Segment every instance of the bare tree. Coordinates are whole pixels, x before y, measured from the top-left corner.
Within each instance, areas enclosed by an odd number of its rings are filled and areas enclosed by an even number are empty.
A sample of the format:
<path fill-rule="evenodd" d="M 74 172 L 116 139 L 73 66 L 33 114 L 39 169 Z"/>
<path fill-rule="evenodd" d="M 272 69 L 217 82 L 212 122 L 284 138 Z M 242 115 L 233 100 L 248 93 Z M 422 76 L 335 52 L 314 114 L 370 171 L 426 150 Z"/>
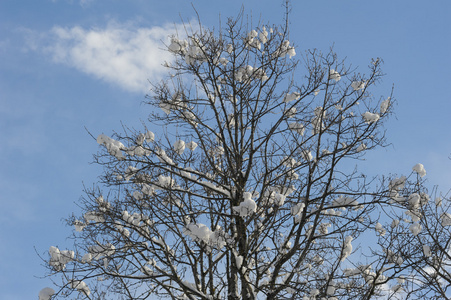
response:
<path fill-rule="evenodd" d="M 73 251 L 50 247 L 48 267 L 60 290 L 53 296 L 66 296 L 77 290 L 79 298 L 96 299 L 168 299 L 366 299 L 408 297 L 419 295 L 447 295 L 441 277 L 451 278 L 443 262 L 448 254 L 449 234 L 442 236 L 443 225 L 451 225 L 451 219 L 433 203 L 428 203 L 424 184 L 416 174 L 423 175 L 422 165 L 417 165 L 409 178 L 371 178 L 354 167 L 366 152 L 385 145 L 383 124 L 392 111 L 393 96 L 377 98 L 371 92 L 382 77 L 380 58 L 372 59 L 367 74 L 355 73 L 332 52 L 306 51 L 295 61 L 295 47 L 289 40 L 288 20 L 281 26 L 248 25 L 241 14 L 216 32 L 202 26 L 187 26 L 184 34 L 172 37 L 167 49 L 174 54 L 174 61 L 166 64 L 170 74 L 166 80 L 154 85 L 147 101 L 153 111 L 141 130 L 127 128 L 111 137 L 99 134 L 97 141 L 102 146 L 94 161 L 105 168 L 98 186 L 88 189 L 80 204 L 84 216 L 69 218 L 68 223 L 75 226 Z M 400 218 L 406 207 L 412 220 Z M 432 255 L 440 247 L 441 255 Z"/>

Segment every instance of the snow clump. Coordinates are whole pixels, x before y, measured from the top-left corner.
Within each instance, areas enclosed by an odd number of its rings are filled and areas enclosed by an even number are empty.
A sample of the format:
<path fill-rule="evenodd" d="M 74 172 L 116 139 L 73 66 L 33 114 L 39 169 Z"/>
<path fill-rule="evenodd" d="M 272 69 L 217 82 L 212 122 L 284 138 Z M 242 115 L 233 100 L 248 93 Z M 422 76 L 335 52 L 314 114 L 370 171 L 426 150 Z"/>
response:
<path fill-rule="evenodd" d="M 171 38 L 171 43 L 168 47 L 168 49 L 170 52 L 177 53 L 184 51 L 187 47 L 188 46 L 188 42 L 185 40 L 179 40 L 178 38 L 174 37 Z"/>
<path fill-rule="evenodd" d="M 381 235 L 379 236 L 384 236 L 386 234 L 386 230 L 383 228 L 382 224 L 381 224 L 378 222 L 375 227 L 376 232 L 377 232 Z"/>
<path fill-rule="evenodd" d="M 55 294 L 55 292 L 52 288 L 46 287 L 39 292 L 39 300 L 50 300 L 51 296 Z"/>
<path fill-rule="evenodd" d="M 182 155 L 185 149 L 185 142 L 183 140 L 179 140 L 175 142 L 173 146 L 174 150 L 177 154 Z"/>
<path fill-rule="evenodd" d="M 299 223 L 302 217 L 302 213 L 305 207 L 305 204 L 303 203 L 296 203 L 291 209 L 291 213 L 295 218 L 295 223 Z"/>
<path fill-rule="evenodd" d="M 74 259 L 74 251 L 66 250 L 62 250 L 60 251 L 57 247 L 51 246 L 49 249 L 49 253 L 51 257 L 50 256 L 49 265 L 52 266 L 55 270 L 56 271 L 61 271 L 65 269 L 67 263 L 68 263 Z"/>
<path fill-rule="evenodd" d="M 400 178 L 396 178 L 390 181 L 389 185 L 389 189 L 391 190 L 398 191 L 403 189 L 405 185 L 407 179 L 406 176 L 401 176 Z"/>
<path fill-rule="evenodd" d="M 81 293 L 83 293 L 87 296 L 91 295 L 90 294 L 90 290 L 86 283 L 84 281 L 76 280 L 72 280 L 71 283 L 71 288 L 76 289 Z"/>
<path fill-rule="evenodd" d="M 105 222 L 105 219 L 102 213 L 94 211 L 89 211 L 84 214 L 84 219 L 85 219 L 87 223 L 92 222 L 97 223 L 101 223 Z"/>
<path fill-rule="evenodd" d="M 337 197 L 339 198 L 334 199 L 331 206 L 334 207 L 341 207 L 344 211 L 347 206 L 355 206 L 355 210 L 356 209 L 360 208 L 359 203 L 358 201 L 350 197 L 344 196 Z"/>
<path fill-rule="evenodd" d="M 174 186 L 175 185 L 175 181 L 169 176 L 160 175 L 158 178 L 159 184 L 161 187 L 166 188 L 170 188 Z"/>
<path fill-rule="evenodd" d="M 416 236 L 421 232 L 422 226 L 418 223 L 414 223 L 416 224 L 412 224 L 409 228 L 413 235 Z"/>
<path fill-rule="evenodd" d="M 440 217 L 441 221 L 441 225 L 445 227 L 446 226 L 451 226 L 451 214 L 444 212 L 446 213 L 442 213 Z"/>
<path fill-rule="evenodd" d="M 244 201 L 239 204 L 241 205 L 237 206 L 234 206 L 233 209 L 236 212 L 242 217 L 245 217 L 252 214 L 256 212 L 256 208 L 257 208 L 255 201 L 251 199 L 252 195 L 252 194 L 248 192 L 244 192 L 243 195 Z"/>
<path fill-rule="evenodd" d="M 391 99 L 389 96 L 386 100 L 382 101 L 381 105 L 380 106 L 380 113 L 383 114 L 387 111 L 390 105 L 390 101 Z"/>
<path fill-rule="evenodd" d="M 343 246 L 341 261 L 343 261 L 351 254 L 352 250 L 352 246 L 351 241 L 352 243 L 353 237 L 351 236 L 347 236 L 345 239 Z"/>
<path fill-rule="evenodd" d="M 210 230 L 210 228 L 203 224 L 199 223 L 197 224 L 187 224 L 184 229 L 183 233 L 188 236 L 190 236 L 193 240 L 198 241 L 202 241 L 208 245 L 216 247 L 218 250 L 224 247 L 226 243 L 223 237 L 224 233 L 218 225 L 214 232 Z"/>
<path fill-rule="evenodd" d="M 367 146 L 363 143 L 360 145 L 359 146 L 356 150 L 358 152 L 359 152 L 363 151 L 367 149 Z"/>
<path fill-rule="evenodd" d="M 287 55 L 291 58 L 296 55 L 295 48 L 289 45 L 291 43 L 287 40 L 285 40 L 280 47 L 274 54 L 275 55 L 281 58 L 283 58 Z"/>
<path fill-rule="evenodd" d="M 110 155 L 114 156 L 119 159 L 123 159 L 123 155 L 121 150 L 125 150 L 126 149 L 124 145 L 120 142 L 113 139 L 109 137 L 104 134 L 100 134 L 97 139 L 97 143 L 105 146 Z"/>
<path fill-rule="evenodd" d="M 426 170 L 425 170 L 423 165 L 420 163 L 417 164 L 411 169 L 415 172 L 421 177 L 424 177 L 426 174 Z"/>
<path fill-rule="evenodd" d="M 299 100 L 300 98 L 300 94 L 298 92 L 294 92 L 290 94 L 287 93 L 285 96 L 283 101 L 286 103 L 296 100 Z"/>
<path fill-rule="evenodd" d="M 74 223 L 75 230 L 78 232 L 80 232 L 85 228 L 86 224 L 85 224 L 79 220 L 75 220 Z"/>
<path fill-rule="evenodd" d="M 368 112 L 366 112 L 362 114 L 362 116 L 366 123 L 369 124 L 374 123 L 378 121 L 380 117 L 379 114 Z"/>
<path fill-rule="evenodd" d="M 193 151 L 197 148 L 198 144 L 196 142 L 192 141 L 188 143 L 187 142 L 186 147 L 192 151 Z"/>
<path fill-rule="evenodd" d="M 307 161 L 312 161 L 313 159 L 313 154 L 312 156 L 311 151 L 305 150 L 304 149 L 301 153 L 302 158 Z"/>
<path fill-rule="evenodd" d="M 260 31 L 259 37 L 260 41 L 264 44 L 268 41 L 268 33 L 265 26 L 263 26 L 261 33 Z"/>
<path fill-rule="evenodd" d="M 214 233 L 205 225 L 200 223 L 196 224 L 187 224 L 184 233 L 185 234 L 189 236 L 194 240 L 199 240 L 204 242 L 208 244 L 209 239 L 210 241 L 210 236 Z"/>
<path fill-rule="evenodd" d="M 116 249 L 115 246 L 110 243 L 106 243 L 108 244 L 100 244 L 92 246 L 89 247 L 89 252 L 91 255 L 92 259 L 97 260 L 101 259 L 103 257 L 107 257 L 111 256 L 115 253 Z"/>
<path fill-rule="evenodd" d="M 353 91 L 357 91 L 365 88 L 366 82 L 367 81 L 355 81 L 351 83 L 351 87 L 355 90 Z"/>
<path fill-rule="evenodd" d="M 331 80 L 335 80 L 337 82 L 341 79 L 341 75 L 336 71 L 334 69 L 330 69 L 329 76 L 329 77 Z"/>
<path fill-rule="evenodd" d="M 304 135 L 305 130 L 305 126 L 303 124 L 296 122 L 292 122 L 288 124 L 288 128 L 291 130 L 296 132 L 302 136 Z"/>

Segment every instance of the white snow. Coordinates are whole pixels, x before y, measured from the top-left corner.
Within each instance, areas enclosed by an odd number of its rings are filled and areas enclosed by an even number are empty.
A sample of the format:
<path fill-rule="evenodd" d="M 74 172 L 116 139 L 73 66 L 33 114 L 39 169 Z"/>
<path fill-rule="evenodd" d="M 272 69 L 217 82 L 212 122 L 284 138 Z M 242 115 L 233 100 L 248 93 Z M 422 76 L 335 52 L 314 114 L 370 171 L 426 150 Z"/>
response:
<path fill-rule="evenodd" d="M 39 293 L 39 300 L 50 300 L 51 296 L 55 294 L 55 292 L 52 288 L 48 287 L 44 287 Z"/>
<path fill-rule="evenodd" d="M 226 66 L 229 62 L 226 58 L 222 57 L 220 59 L 219 57 L 219 62 L 224 66 Z"/>
<path fill-rule="evenodd" d="M 377 232 L 382 236 L 384 236 L 386 234 L 386 230 L 383 228 L 382 224 L 381 224 L 378 222 L 375 227 L 376 232 Z"/>
<path fill-rule="evenodd" d="M 320 291 L 318 289 L 315 288 L 309 291 L 311 292 L 309 294 L 311 298 L 316 299 L 316 296 L 319 295 Z"/>
<path fill-rule="evenodd" d="M 274 196 L 274 204 L 277 206 L 282 206 L 284 204 L 286 197 L 286 195 L 279 193 L 276 192 Z M 249 205 L 253 205 L 251 202 Z"/>
<path fill-rule="evenodd" d="M 173 146 L 174 150 L 177 154 L 182 155 L 185 149 L 185 142 L 183 140 L 179 140 L 175 142 Z"/>
<path fill-rule="evenodd" d="M 359 146 L 356 150 L 358 152 L 359 152 L 363 151 L 367 149 L 367 146 L 363 143 L 360 145 Z"/>
<path fill-rule="evenodd" d="M 105 222 L 105 218 L 104 217 L 100 212 L 93 211 L 89 211 L 84 214 L 85 221 L 89 223 L 91 221 L 97 223 L 101 223 Z"/>
<path fill-rule="evenodd" d="M 391 190 L 398 191 L 403 189 L 406 181 L 408 179 L 404 176 L 403 176 L 399 178 L 396 178 L 390 181 L 389 188 Z"/>
<path fill-rule="evenodd" d="M 261 41 L 264 45 L 268 40 L 268 32 L 267 32 L 265 27 L 263 26 L 262 30 L 259 35 L 260 42 Z"/>
<path fill-rule="evenodd" d="M 168 47 L 169 52 L 178 53 L 185 50 L 188 45 L 188 42 L 185 40 L 179 40 L 178 38 L 174 37 L 171 38 L 171 43 Z"/>
<path fill-rule="evenodd" d="M 408 210 L 404 212 L 406 213 L 405 214 L 411 217 L 412 221 L 412 222 L 416 222 L 420 221 L 420 220 L 422 216 L 421 212 L 420 212 L 416 210 Z"/>
<path fill-rule="evenodd" d="M 197 224 L 187 224 L 184 233 L 189 236 L 195 240 L 199 240 L 203 241 L 208 244 L 210 237 L 213 233 L 206 225 L 199 223 Z"/>
<path fill-rule="evenodd" d="M 312 161 L 313 159 L 313 154 L 312 156 L 311 151 L 305 150 L 304 149 L 301 153 L 301 157 L 302 156 L 304 160 L 308 161 Z"/>
<path fill-rule="evenodd" d="M 125 177 L 125 180 L 128 181 L 138 172 L 138 169 L 132 166 L 128 166 L 124 173 Z"/>
<path fill-rule="evenodd" d="M 146 143 L 147 142 L 153 142 L 155 140 L 155 136 L 153 132 L 149 131 L 148 130 L 145 134 Z"/>
<path fill-rule="evenodd" d="M 243 256 L 238 255 L 238 256 L 235 257 L 235 259 L 236 265 L 238 269 L 242 269 L 241 268 L 243 261 Z"/>
<path fill-rule="evenodd" d="M 232 44 L 228 44 L 227 47 L 226 51 L 230 54 L 232 53 L 234 49 Z"/>
<path fill-rule="evenodd" d="M 122 217 L 123 221 L 130 225 L 139 226 L 141 221 L 143 220 L 143 216 L 140 214 L 135 212 L 131 216 L 128 211 L 123 211 L 122 213 Z"/>
<path fill-rule="evenodd" d="M 427 245 L 423 245 L 423 252 L 425 256 L 426 257 L 430 257 L 431 255 L 431 250 L 429 246 Z"/>
<path fill-rule="evenodd" d="M 300 165 L 296 160 L 292 157 L 285 156 L 283 159 L 283 165 L 290 168 L 296 167 Z"/>
<path fill-rule="evenodd" d="M 83 262 L 81 263 L 90 263 L 92 260 L 92 255 L 91 253 L 87 253 L 85 254 L 84 254 L 81 261 Z"/>
<path fill-rule="evenodd" d="M 143 266 L 140 270 L 143 274 L 147 275 L 152 276 L 154 272 L 153 271 L 150 267 L 146 266 Z"/>
<path fill-rule="evenodd" d="M 420 195 L 418 193 L 414 193 L 410 195 L 408 199 L 409 207 L 412 209 L 419 208 L 420 204 Z"/>
<path fill-rule="evenodd" d="M 220 249 L 224 247 L 226 243 L 223 237 L 224 233 L 219 226 L 218 226 L 214 232 L 210 230 L 210 228 L 203 224 L 199 223 L 195 224 L 191 223 L 186 225 L 183 231 L 184 234 L 190 236 L 194 240 L 198 241 L 202 241 L 208 245 Z"/>
<path fill-rule="evenodd" d="M 413 235 L 416 236 L 421 232 L 422 227 L 419 223 L 416 223 L 412 224 L 409 228 Z"/>
<path fill-rule="evenodd" d="M 314 109 L 314 115 L 317 117 L 323 118 L 323 120 L 326 116 L 326 110 L 323 109 L 323 107 L 319 106 Z"/>
<path fill-rule="evenodd" d="M 343 272 L 344 276 L 349 277 L 355 276 L 361 273 L 361 270 L 357 268 L 347 268 L 343 270 Z"/>
<path fill-rule="evenodd" d="M 80 232 L 85 228 L 86 224 L 85 224 L 79 220 L 75 220 L 74 223 L 75 230 L 78 232 Z"/>
<path fill-rule="evenodd" d="M 132 195 L 134 199 L 138 200 L 142 200 L 143 198 L 143 194 L 139 191 L 134 191 Z"/>
<path fill-rule="evenodd" d="M 440 217 L 441 221 L 441 225 L 444 226 L 451 226 L 451 214 L 449 213 L 443 212 L 445 213 L 442 213 Z"/>
<path fill-rule="evenodd" d="M 391 224 L 391 228 L 395 228 L 399 225 L 400 221 L 401 220 L 395 219 L 394 219 Z"/>
<path fill-rule="evenodd" d="M 436 207 L 437 205 L 438 207 L 442 205 L 442 198 L 441 197 L 436 197 L 435 200 Z"/>
<path fill-rule="evenodd" d="M 389 96 L 386 100 L 382 101 L 381 105 L 380 106 L 380 113 L 383 114 L 387 111 L 390 105 L 390 101 L 391 99 Z"/>
<path fill-rule="evenodd" d="M 296 55 L 295 48 L 289 45 L 291 43 L 287 40 L 285 40 L 282 44 L 277 51 L 274 52 L 274 56 L 279 56 L 277 57 L 283 58 L 287 55 L 291 58 Z"/>
<path fill-rule="evenodd" d="M 200 41 L 196 39 L 192 38 L 190 44 L 184 49 L 185 61 L 186 63 L 190 65 L 196 63 L 196 62 L 201 63 L 206 60 L 205 53 L 206 51 L 204 46 L 200 44 Z"/>
<path fill-rule="evenodd" d="M 347 236 L 345 239 L 343 246 L 341 261 L 343 261 L 351 254 L 352 250 L 352 246 L 351 241 L 352 243 L 353 237 L 351 236 Z"/>
<path fill-rule="evenodd" d="M 136 137 L 135 141 L 137 145 L 142 146 L 145 140 L 145 134 L 141 133 Z"/>
<path fill-rule="evenodd" d="M 300 93 L 296 92 L 294 92 L 290 94 L 287 93 L 285 96 L 283 101 L 286 103 L 296 100 L 299 100 L 300 98 Z"/>
<path fill-rule="evenodd" d="M 84 293 L 87 296 L 91 295 L 90 294 L 90 290 L 86 283 L 84 281 L 76 280 L 72 280 L 71 282 L 71 286 L 73 289 L 77 289 L 80 293 Z"/>
<path fill-rule="evenodd" d="M 102 258 L 103 257 L 108 257 L 114 254 L 116 249 L 115 250 L 115 246 L 109 243 L 104 245 L 102 244 L 100 244 L 92 246 L 89 247 L 89 253 L 91 254 L 91 258 L 95 260 L 98 260 Z"/>
<path fill-rule="evenodd" d="M 402 265 L 402 264 L 404 261 L 401 256 L 400 256 L 396 254 L 392 251 L 391 250 L 382 248 L 387 255 L 387 261 L 392 264 L 397 264 L 398 266 Z"/>
<path fill-rule="evenodd" d="M 51 266 L 57 271 L 61 271 L 65 269 L 66 264 L 70 262 L 74 259 L 74 255 L 75 255 L 74 251 L 66 250 L 60 250 L 56 247 L 52 245 L 49 249 L 49 253 L 51 257 L 50 256 L 49 265 Z"/>
<path fill-rule="evenodd" d="M 294 47 L 290 47 L 289 49 L 288 47 L 287 54 L 289 57 L 290 58 L 291 58 L 296 55 L 295 49 Z"/>
<path fill-rule="evenodd" d="M 303 124 L 296 122 L 292 122 L 288 124 L 288 128 L 291 130 L 296 132 L 302 136 L 303 135 L 304 135 L 305 130 L 305 126 Z"/>
<path fill-rule="evenodd" d="M 100 134 L 97 139 L 98 144 L 100 144 L 105 146 L 110 155 L 114 156 L 119 159 L 123 159 L 123 155 L 121 150 L 125 150 L 126 148 L 122 143 L 111 138 L 103 134 Z"/>
<path fill-rule="evenodd" d="M 173 165 L 174 164 L 171 158 L 166 154 L 165 150 L 161 149 L 160 148 L 157 152 L 158 159 L 159 159 L 161 163 L 165 163 L 171 165 Z"/>
<path fill-rule="evenodd" d="M 330 284 L 327 288 L 326 292 L 328 296 L 330 296 L 334 295 L 336 289 L 335 286 L 331 285 Z M 329 300 L 331 299 L 330 297 Z"/>
<path fill-rule="evenodd" d="M 366 82 L 367 81 L 355 81 L 351 83 L 351 87 L 356 91 L 360 90 L 365 88 Z"/>
<path fill-rule="evenodd" d="M 341 79 L 341 75 L 336 71 L 334 69 L 330 69 L 329 76 L 329 77 L 331 80 L 335 80 L 337 82 Z"/>
<path fill-rule="evenodd" d="M 194 113 L 188 110 L 183 110 L 181 113 L 182 117 L 186 120 L 187 120 L 187 122 L 195 127 L 197 127 L 196 116 Z"/>
<path fill-rule="evenodd" d="M 318 116 L 316 116 L 312 118 L 311 123 L 313 128 L 312 129 L 312 135 L 315 135 L 321 132 L 321 131 L 324 127 L 324 122 L 322 122 L 322 118 Z"/>
<path fill-rule="evenodd" d="M 421 177 L 424 177 L 426 174 L 426 170 L 425 170 L 423 165 L 420 163 L 417 164 L 411 169 L 415 172 Z"/>
<path fill-rule="evenodd" d="M 344 196 L 339 196 L 339 197 L 333 200 L 331 206 L 334 207 L 343 207 L 343 208 L 347 206 L 358 206 L 359 204 L 359 202 L 354 199 L 350 197 Z"/>
<path fill-rule="evenodd" d="M 285 110 L 284 115 L 288 118 L 293 118 L 296 114 L 297 110 L 296 107 L 292 107 L 290 108 Z"/>
<path fill-rule="evenodd" d="M 373 123 L 378 121 L 380 117 L 379 114 L 377 114 L 369 112 L 366 112 L 362 114 L 362 116 L 366 123 L 369 124 Z"/>
<path fill-rule="evenodd" d="M 193 151 L 197 148 L 198 144 L 196 142 L 192 141 L 190 141 L 190 142 L 186 144 L 186 147 L 192 151 Z"/>
<path fill-rule="evenodd" d="M 248 192 L 244 192 L 243 195 L 244 200 L 241 202 L 239 206 L 234 206 L 233 209 L 236 212 L 242 217 L 245 217 L 252 214 L 256 212 L 256 208 L 257 208 L 255 201 L 251 199 L 252 195 L 252 194 Z"/>

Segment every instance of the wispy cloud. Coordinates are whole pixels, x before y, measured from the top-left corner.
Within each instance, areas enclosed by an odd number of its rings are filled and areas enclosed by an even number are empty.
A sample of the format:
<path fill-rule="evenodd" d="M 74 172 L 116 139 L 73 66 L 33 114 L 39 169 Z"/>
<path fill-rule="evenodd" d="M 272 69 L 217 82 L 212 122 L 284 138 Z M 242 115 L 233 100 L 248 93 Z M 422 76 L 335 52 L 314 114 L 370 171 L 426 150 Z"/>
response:
<path fill-rule="evenodd" d="M 127 24 L 111 23 L 104 28 L 85 29 L 78 26 L 67 28 L 57 26 L 52 29 L 50 34 L 52 38 L 49 45 L 45 47 L 46 52 L 50 54 L 55 62 L 62 63 L 75 68 L 80 71 L 133 92 L 146 92 L 149 86 L 148 81 L 158 79 L 168 71 L 161 64 L 172 59 L 171 54 L 163 49 L 168 36 L 175 34 L 175 25 L 158 26 L 147 28 L 137 27 Z"/>
<path fill-rule="evenodd" d="M 96 0 L 79 0 L 78 2 L 80 6 L 84 7 L 88 5 L 92 2 Z M 72 4 L 73 4 L 74 0 L 66 0 L 64 1 Z M 53 3 L 55 3 L 59 1 L 60 0 L 52 0 Z"/>

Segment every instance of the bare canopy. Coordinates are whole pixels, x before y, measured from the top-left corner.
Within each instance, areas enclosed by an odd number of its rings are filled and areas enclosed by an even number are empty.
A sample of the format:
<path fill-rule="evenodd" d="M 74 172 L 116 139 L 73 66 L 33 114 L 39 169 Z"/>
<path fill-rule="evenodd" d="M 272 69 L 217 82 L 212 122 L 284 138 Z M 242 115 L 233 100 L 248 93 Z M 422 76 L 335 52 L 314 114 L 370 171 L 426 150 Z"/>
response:
<path fill-rule="evenodd" d="M 408 178 L 395 176 L 370 178 L 353 166 L 368 152 L 385 145 L 383 124 L 393 109 L 393 95 L 375 96 L 377 84 L 383 75 L 381 71 L 382 59 L 376 58 L 370 61 L 366 74 L 354 72 L 332 51 L 326 53 L 316 50 L 301 51 L 290 38 L 288 20 L 281 26 L 248 24 L 242 14 L 217 31 L 198 25 L 188 26 L 180 36 L 173 36 L 167 47 L 175 59 L 166 63 L 169 74 L 166 80 L 153 84 L 148 100 L 151 114 L 141 129 L 126 129 L 111 136 L 100 134 L 96 141 L 102 146 L 94 161 L 105 168 L 98 186 L 88 190 L 80 203 L 83 216 L 68 218 L 69 224 L 74 225 L 74 251 L 50 247 L 48 268 L 59 288 L 54 297 L 73 295 L 85 299 L 375 299 L 379 296 L 387 298 L 446 297 L 451 277 L 448 272 L 451 216 L 446 199 L 431 201 L 422 179 L 426 172 L 421 164 L 415 166 Z M 52 293 L 45 290 L 41 299 L 48 299 Z"/>

